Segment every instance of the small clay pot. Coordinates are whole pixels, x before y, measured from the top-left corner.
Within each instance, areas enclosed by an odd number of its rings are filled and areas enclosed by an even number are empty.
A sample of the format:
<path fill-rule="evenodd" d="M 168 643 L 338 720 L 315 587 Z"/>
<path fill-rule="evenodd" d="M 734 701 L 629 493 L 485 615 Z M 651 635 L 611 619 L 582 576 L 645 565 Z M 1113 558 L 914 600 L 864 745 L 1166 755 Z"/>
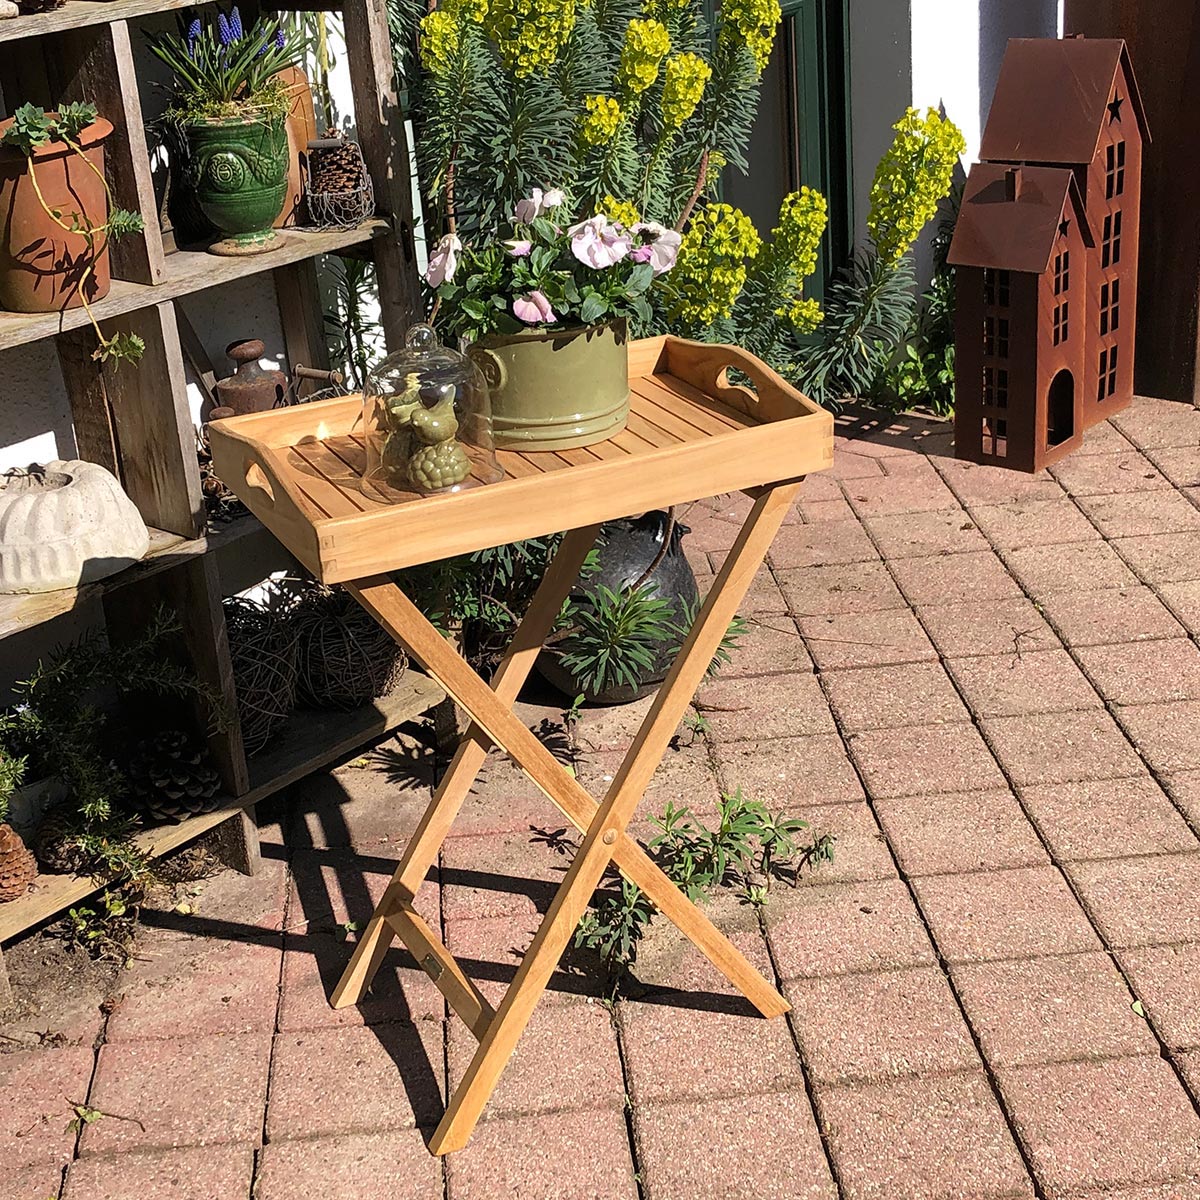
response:
<path fill-rule="evenodd" d="M 57 312 L 100 299 L 107 294 L 110 284 L 108 245 L 96 256 L 92 272 L 83 279 L 91 258 L 86 237 L 64 231 L 42 207 L 30 177 L 30 160 L 21 149 L 0 145 L 0 309 L 25 313 Z M 114 127 L 100 117 L 81 132 L 78 142 L 88 161 L 84 161 L 63 142 L 53 141 L 33 151 L 33 169 L 47 207 L 62 212 L 62 220 L 69 225 L 72 212 L 78 214 L 80 225 L 102 226 L 108 219 L 107 195 L 103 184 L 104 164 L 103 143 Z M 0 137 L 14 123 L 11 119 L 0 122 Z"/>

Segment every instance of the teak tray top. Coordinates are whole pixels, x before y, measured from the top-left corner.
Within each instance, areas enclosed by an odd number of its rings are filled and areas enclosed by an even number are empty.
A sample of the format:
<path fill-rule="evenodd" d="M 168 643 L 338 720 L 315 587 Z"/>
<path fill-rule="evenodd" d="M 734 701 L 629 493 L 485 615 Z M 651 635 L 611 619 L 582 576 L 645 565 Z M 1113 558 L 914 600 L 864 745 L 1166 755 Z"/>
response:
<path fill-rule="evenodd" d="M 833 418 L 750 354 L 738 348 L 660 337 L 630 343 L 631 409 L 627 429 L 612 439 L 583 449 L 548 452 L 497 451 L 506 478 L 498 483 L 442 496 L 413 495 L 407 502 L 384 504 L 365 496 L 359 484 L 366 453 L 361 436 L 361 397 L 351 396 L 213 422 L 209 427 L 215 471 L 301 563 L 327 584 L 347 581 L 700 498 L 801 477 L 830 466 L 833 450 Z M 755 390 L 730 384 L 725 375 L 730 366 L 751 379 Z"/>

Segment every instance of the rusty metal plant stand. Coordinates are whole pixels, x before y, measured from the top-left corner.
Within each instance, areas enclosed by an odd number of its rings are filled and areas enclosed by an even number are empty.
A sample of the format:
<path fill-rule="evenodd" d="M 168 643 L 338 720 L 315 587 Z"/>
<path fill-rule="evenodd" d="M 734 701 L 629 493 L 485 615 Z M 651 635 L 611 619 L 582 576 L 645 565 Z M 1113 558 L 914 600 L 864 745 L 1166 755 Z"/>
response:
<path fill-rule="evenodd" d="M 449 497 L 413 497 L 410 503 L 383 506 L 363 496 L 357 482 L 365 451 L 355 433 L 359 401 L 340 399 L 217 422 L 212 427 L 213 456 L 219 475 L 308 568 L 325 582 L 340 582 L 468 714 L 472 722 L 330 999 L 335 1008 L 359 1002 L 395 936 L 400 937 L 480 1043 L 429 1144 L 435 1155 L 464 1147 L 602 876 L 613 863 L 769 1018 L 787 1012 L 787 1002 L 625 832 L 629 822 L 807 472 L 828 466 L 832 458 L 833 419 L 751 356 L 737 349 L 659 338 L 631 344 L 631 416 L 627 430 L 597 447 L 556 453 L 499 453 L 509 479 Z M 598 804 L 511 710 L 604 520 L 735 490 L 750 493 L 754 505 L 604 799 Z M 491 746 L 502 749 L 585 836 L 499 1008 L 493 1008 L 412 905 Z M 390 577 L 392 570 L 566 528 L 567 532 L 490 685 L 477 675 Z M 725 378 L 730 365 L 752 379 L 756 390 L 733 386 Z"/>

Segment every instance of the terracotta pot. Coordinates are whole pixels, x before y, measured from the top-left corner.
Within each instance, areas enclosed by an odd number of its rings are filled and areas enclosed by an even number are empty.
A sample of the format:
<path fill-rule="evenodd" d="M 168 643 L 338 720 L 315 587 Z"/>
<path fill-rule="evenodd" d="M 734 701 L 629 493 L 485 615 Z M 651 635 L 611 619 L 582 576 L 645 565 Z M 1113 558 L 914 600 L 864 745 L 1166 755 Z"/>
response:
<path fill-rule="evenodd" d="M 293 66 L 286 68 L 275 76 L 288 88 L 292 101 L 285 123 L 288 142 L 289 165 L 288 170 L 288 189 L 283 208 L 273 224 L 275 228 L 293 227 L 303 223 L 303 174 L 308 142 L 317 136 L 314 102 L 308 78 L 301 69 Z"/>
<path fill-rule="evenodd" d="M 256 117 L 236 120 L 195 121 L 186 127 L 190 151 L 185 183 L 194 193 L 202 213 L 225 237 L 209 248 L 213 253 L 231 255 L 259 253 L 270 249 L 277 235 L 271 226 L 283 209 L 288 187 L 288 141 L 284 117 Z"/>
<path fill-rule="evenodd" d="M 469 347 L 468 354 L 479 366 L 490 388 L 496 447 L 504 449 L 544 451 L 584 446 L 608 439 L 625 428 L 629 400 L 627 332 L 624 320 L 565 330 L 529 330 L 510 335 L 492 335 Z"/>
<path fill-rule="evenodd" d="M 0 145 L 0 309 L 27 313 L 56 312 L 83 304 L 80 282 L 90 261 L 86 237 L 63 231 L 41 207 L 30 176 L 30 162 L 22 150 Z M 80 224 L 103 225 L 108 217 L 107 197 L 102 180 L 62 142 L 52 142 L 33 151 L 33 170 L 47 206 L 60 210 L 69 225 L 71 213 L 79 213 Z M 87 158 L 103 176 L 104 166 L 103 142 L 112 132 L 112 124 L 100 117 L 83 131 L 78 141 Z M 108 246 L 100 252 L 82 290 L 89 302 L 102 298 L 110 287 Z M 12 124 L 12 119 L 0 122 L 0 137 Z"/>

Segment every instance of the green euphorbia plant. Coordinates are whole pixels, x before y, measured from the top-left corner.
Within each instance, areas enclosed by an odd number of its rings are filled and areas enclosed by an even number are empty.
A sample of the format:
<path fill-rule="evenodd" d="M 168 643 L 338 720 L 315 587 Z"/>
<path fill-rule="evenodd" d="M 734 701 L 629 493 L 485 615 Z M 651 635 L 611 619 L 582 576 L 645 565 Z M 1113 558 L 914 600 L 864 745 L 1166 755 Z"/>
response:
<path fill-rule="evenodd" d="M 0 143 L 18 150 L 26 156 L 29 179 L 42 209 L 60 230 L 83 238 L 87 247 L 86 264 L 75 284 L 82 305 L 100 342 L 92 357 L 100 361 L 136 362 L 144 352 L 144 341 L 137 335 L 120 331 L 106 338 L 98 325 L 87 300 L 86 287 L 99 257 L 115 238 L 144 229 L 140 214 L 116 207 L 106 178 L 83 150 L 79 141 L 80 135 L 99 118 L 96 106 L 85 101 L 64 104 L 56 113 L 48 113 L 39 106 L 27 103 L 14 111 L 12 124 L 0 139 Z M 104 185 L 107 213 L 104 223 L 94 224 L 84 212 L 49 206 L 39 185 L 35 164 L 35 151 L 54 142 L 65 144 Z"/>
<path fill-rule="evenodd" d="M 512 333 L 529 327 L 562 328 L 586 326 L 622 318 L 647 323 L 653 315 L 648 295 L 656 279 L 673 268 L 681 239 L 678 233 L 653 222 L 634 222 L 628 227 L 602 213 L 571 223 L 566 214 L 571 210 L 563 189 L 535 190 L 516 205 L 507 239 L 484 235 L 466 247 L 456 233 L 444 235 L 430 259 L 425 281 L 436 290 L 443 329 L 471 342 L 493 333 Z"/>

